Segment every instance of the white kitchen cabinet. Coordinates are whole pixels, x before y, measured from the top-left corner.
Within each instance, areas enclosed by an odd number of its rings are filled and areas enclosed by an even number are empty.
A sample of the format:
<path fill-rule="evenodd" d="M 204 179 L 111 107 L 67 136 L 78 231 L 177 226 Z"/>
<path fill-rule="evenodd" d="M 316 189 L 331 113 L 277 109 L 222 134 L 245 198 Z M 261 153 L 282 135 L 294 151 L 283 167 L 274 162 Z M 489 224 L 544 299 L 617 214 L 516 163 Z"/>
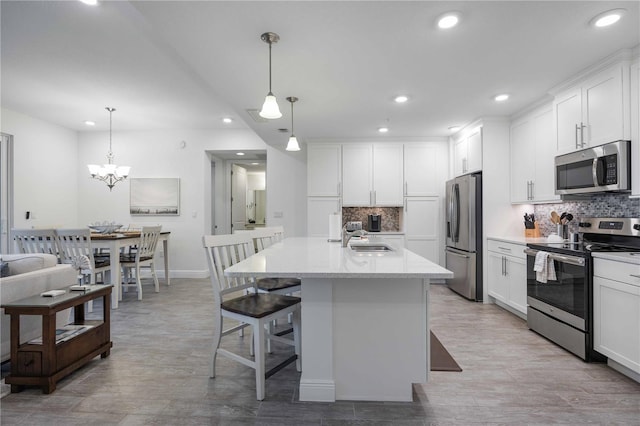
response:
<path fill-rule="evenodd" d="M 307 144 L 307 196 L 318 196 L 339 197 L 341 194 L 341 144 L 319 143 L 317 144 Z"/>
<path fill-rule="evenodd" d="M 454 142 L 454 175 L 458 176 L 482 170 L 482 131 L 480 127 L 471 133 Z"/>
<path fill-rule="evenodd" d="M 629 125 L 629 109 L 628 98 L 624 92 L 629 90 L 628 81 L 628 64 L 618 64 L 557 95 L 554 100 L 555 135 L 558 153 L 563 153 L 622 139 L 628 140 L 630 136 Z"/>
<path fill-rule="evenodd" d="M 447 145 L 444 143 L 408 143 L 404 144 L 404 177 L 405 181 L 404 196 L 436 196 L 441 194 L 443 190 L 445 180 L 448 175 L 448 156 Z"/>
<path fill-rule="evenodd" d="M 593 299 L 594 313 L 594 349 L 619 364 L 640 375 L 640 265 L 599 258 L 594 258 L 594 265 Z"/>
<path fill-rule="evenodd" d="M 553 112 L 552 105 L 548 105 L 522 117 L 514 122 L 511 127 L 510 143 L 511 203 L 531 203 L 555 201 L 560 200 L 560 196 L 555 194 L 554 175 L 554 158 L 556 154 L 555 144 L 553 140 Z"/>
<path fill-rule="evenodd" d="M 343 161 L 343 205 L 352 207 L 371 206 L 403 206 L 403 144 L 363 144 L 355 143 L 353 144 L 344 144 L 342 149 Z"/>
<path fill-rule="evenodd" d="M 636 60 L 631 66 L 631 116 L 630 120 L 632 136 L 631 137 L 631 147 L 632 163 L 631 167 L 632 175 L 632 196 L 636 196 L 640 197 L 640 60 Z"/>
<path fill-rule="evenodd" d="M 336 197 L 307 197 L 307 236 L 312 237 L 320 237 L 329 238 L 329 216 L 336 212 L 341 212 L 341 208 L 340 199 Z"/>
<path fill-rule="evenodd" d="M 369 233 L 368 237 L 371 242 L 379 242 L 387 244 L 395 248 L 405 248 L 405 238 L 404 234 L 393 234 Z"/>
<path fill-rule="evenodd" d="M 405 197 L 404 222 L 405 248 L 435 263 L 440 263 L 440 231 L 441 227 L 440 212 L 441 209 L 439 197 Z"/>
<path fill-rule="evenodd" d="M 525 246 L 520 244 L 510 243 L 498 240 L 488 239 L 488 284 L 488 294 L 496 300 L 520 313 L 520 317 L 527 314 L 526 276 L 526 256 L 524 253 Z"/>

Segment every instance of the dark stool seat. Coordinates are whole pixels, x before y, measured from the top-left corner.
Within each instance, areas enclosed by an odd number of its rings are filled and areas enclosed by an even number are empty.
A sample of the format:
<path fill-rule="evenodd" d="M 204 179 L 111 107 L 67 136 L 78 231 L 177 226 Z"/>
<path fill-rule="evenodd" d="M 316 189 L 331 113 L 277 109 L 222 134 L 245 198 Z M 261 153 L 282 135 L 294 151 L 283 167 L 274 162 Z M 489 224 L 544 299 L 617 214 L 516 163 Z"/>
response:
<path fill-rule="evenodd" d="M 253 293 L 230 300 L 221 303 L 222 309 L 238 314 L 249 316 L 253 318 L 262 318 L 277 312 L 288 307 L 301 303 L 301 299 L 297 297 L 275 294 Z"/>
<path fill-rule="evenodd" d="M 301 280 L 297 278 L 259 278 L 256 282 L 258 289 L 265 292 L 269 292 L 286 289 L 299 286 L 301 285 Z"/>

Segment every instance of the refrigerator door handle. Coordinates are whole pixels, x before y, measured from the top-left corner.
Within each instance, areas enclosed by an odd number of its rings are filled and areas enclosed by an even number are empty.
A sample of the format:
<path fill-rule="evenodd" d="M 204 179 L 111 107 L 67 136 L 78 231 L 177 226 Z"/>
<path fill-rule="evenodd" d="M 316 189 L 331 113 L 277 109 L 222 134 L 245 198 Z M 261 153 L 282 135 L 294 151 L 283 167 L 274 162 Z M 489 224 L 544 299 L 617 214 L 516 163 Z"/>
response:
<path fill-rule="evenodd" d="M 460 193 L 459 184 L 456 183 L 453 188 L 454 196 L 453 200 L 454 220 L 454 232 L 453 239 L 456 243 L 459 241 L 460 231 Z"/>

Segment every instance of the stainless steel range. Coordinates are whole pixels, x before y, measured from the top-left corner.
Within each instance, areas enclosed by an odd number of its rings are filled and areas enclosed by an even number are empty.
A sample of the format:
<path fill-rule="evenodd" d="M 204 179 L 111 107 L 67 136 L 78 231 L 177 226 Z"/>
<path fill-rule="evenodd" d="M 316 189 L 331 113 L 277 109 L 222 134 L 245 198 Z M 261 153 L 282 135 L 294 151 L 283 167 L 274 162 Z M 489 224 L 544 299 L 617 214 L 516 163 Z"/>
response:
<path fill-rule="evenodd" d="M 640 252 L 640 218 L 582 218 L 579 223 L 581 239 L 578 243 L 546 243 L 528 244 L 525 250 L 527 257 L 527 320 L 529 328 L 563 347 L 586 361 L 605 361 L 605 357 L 593 350 L 593 261 L 590 254 L 597 251 L 608 252 Z M 534 270 L 536 256 L 543 256 L 553 261 L 548 263 L 552 273 L 541 279 L 540 274 Z M 538 255 L 539 251 L 545 254 Z"/>

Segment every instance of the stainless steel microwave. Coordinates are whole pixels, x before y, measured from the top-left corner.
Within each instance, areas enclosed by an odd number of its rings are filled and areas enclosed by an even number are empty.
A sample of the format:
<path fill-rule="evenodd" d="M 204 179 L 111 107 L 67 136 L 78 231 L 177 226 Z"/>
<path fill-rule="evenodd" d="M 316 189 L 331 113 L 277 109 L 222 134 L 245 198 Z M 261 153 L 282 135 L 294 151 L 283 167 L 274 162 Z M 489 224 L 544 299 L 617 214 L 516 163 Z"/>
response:
<path fill-rule="evenodd" d="M 621 140 L 589 148 L 555 157 L 555 193 L 560 195 L 569 194 L 577 194 L 601 192 L 630 192 L 631 178 L 631 170 L 630 141 Z"/>

